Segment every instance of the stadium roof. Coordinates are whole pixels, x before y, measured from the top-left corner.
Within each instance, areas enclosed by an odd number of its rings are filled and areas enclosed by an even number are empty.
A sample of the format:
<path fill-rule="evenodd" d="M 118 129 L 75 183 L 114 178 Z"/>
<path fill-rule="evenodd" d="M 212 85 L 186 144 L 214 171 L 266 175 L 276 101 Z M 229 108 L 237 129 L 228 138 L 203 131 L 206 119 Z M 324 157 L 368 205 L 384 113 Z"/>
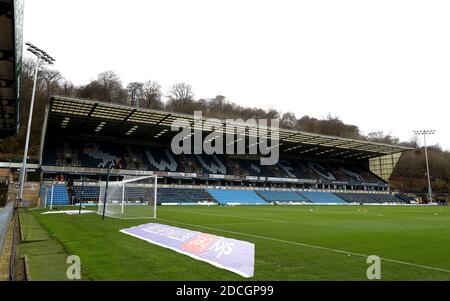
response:
<path fill-rule="evenodd" d="M 138 108 L 134 107 L 97 101 L 63 97 L 51 96 L 47 118 L 47 131 L 57 134 L 68 135 L 79 135 L 86 134 L 92 136 L 140 140 L 149 138 L 153 141 L 164 143 L 168 143 L 172 137 L 179 132 L 171 132 L 171 125 L 176 120 L 183 120 L 194 125 L 194 115 L 183 114 Z M 279 129 L 279 138 L 280 154 L 295 156 L 360 160 L 407 151 L 412 148 L 396 145 L 392 145 L 310 133 L 285 129 Z M 203 130 L 208 135 L 211 131 L 211 126 L 215 126 L 217 131 L 226 133 L 225 129 L 226 125 L 235 126 L 239 132 L 245 132 L 246 137 L 255 133 L 260 137 L 268 135 L 259 127 L 249 128 L 242 124 L 236 123 L 228 123 L 224 120 L 220 120 L 209 118 L 203 118 Z"/>

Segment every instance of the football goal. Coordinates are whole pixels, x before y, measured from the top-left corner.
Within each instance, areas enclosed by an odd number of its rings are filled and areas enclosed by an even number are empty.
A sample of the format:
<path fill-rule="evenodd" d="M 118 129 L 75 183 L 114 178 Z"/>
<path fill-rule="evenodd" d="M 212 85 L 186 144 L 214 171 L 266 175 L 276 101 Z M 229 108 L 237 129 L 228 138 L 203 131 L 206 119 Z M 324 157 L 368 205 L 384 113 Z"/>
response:
<path fill-rule="evenodd" d="M 151 176 L 133 177 L 126 177 L 121 181 L 117 181 L 99 182 L 100 187 L 98 205 L 98 214 L 103 216 L 116 218 L 129 219 L 139 219 L 156 218 L 157 198 L 157 178 L 156 174 Z"/>

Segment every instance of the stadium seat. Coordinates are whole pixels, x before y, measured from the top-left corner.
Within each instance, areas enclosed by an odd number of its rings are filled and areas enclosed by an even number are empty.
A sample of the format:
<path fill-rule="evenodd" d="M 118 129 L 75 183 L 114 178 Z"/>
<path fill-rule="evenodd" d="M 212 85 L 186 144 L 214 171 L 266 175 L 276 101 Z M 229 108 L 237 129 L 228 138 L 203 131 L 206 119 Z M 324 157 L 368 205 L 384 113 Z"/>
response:
<path fill-rule="evenodd" d="M 369 194 L 370 197 L 377 202 L 382 203 L 386 202 L 387 203 L 397 203 L 401 202 L 401 200 L 389 194 Z"/>
<path fill-rule="evenodd" d="M 324 164 L 320 164 L 317 162 L 312 161 L 308 161 L 307 163 L 308 167 L 321 177 L 323 179 L 332 181 L 336 180 L 336 178 L 331 169 L 327 166 Z"/>
<path fill-rule="evenodd" d="M 243 170 L 243 175 L 246 176 L 270 177 L 275 177 L 276 175 L 275 174 L 269 166 L 260 165 L 260 161 L 259 160 L 251 159 L 238 159 L 234 158 L 228 160 L 232 163 L 229 164 L 233 166 L 235 165 L 239 166 L 240 169 Z"/>
<path fill-rule="evenodd" d="M 157 191 L 157 200 L 158 204 L 165 203 L 188 203 L 211 202 L 215 202 L 214 198 L 203 189 L 173 188 L 159 188 Z M 77 185 L 73 187 L 74 194 L 78 200 L 85 201 L 99 201 L 100 186 L 83 186 Z M 153 198 L 153 188 L 137 187 L 126 187 L 125 194 L 129 196 L 133 199 L 140 199 L 147 200 Z"/>
<path fill-rule="evenodd" d="M 265 200 L 269 202 L 309 202 L 309 200 L 308 200 L 300 194 L 296 192 L 292 191 L 257 191 L 255 192 Z"/>
<path fill-rule="evenodd" d="M 150 150 L 150 149 L 145 151 L 145 157 L 151 170 L 166 171 L 170 171 L 174 172 L 177 171 L 178 164 L 173 155 L 168 149 L 160 149 L 156 148 Z"/>
<path fill-rule="evenodd" d="M 344 204 L 347 202 L 335 194 L 328 192 L 300 192 L 302 193 L 298 193 L 313 203 L 322 204 Z"/>
<path fill-rule="evenodd" d="M 99 197 L 99 193 L 100 189 L 99 186 L 75 186 L 74 184 L 73 188 L 73 192 L 77 200 L 86 201 L 98 201 Z"/>
<path fill-rule="evenodd" d="M 309 174 L 308 170 L 302 165 L 297 161 L 290 160 L 286 160 L 280 159 L 277 165 L 281 170 L 285 172 L 288 177 L 290 177 L 302 179 L 310 179 L 312 178 Z"/>
<path fill-rule="evenodd" d="M 51 186 L 41 185 L 40 190 L 40 197 L 42 202 L 45 202 L 45 198 L 47 198 L 47 206 L 50 206 L 50 202 L 54 205 L 70 205 L 69 197 L 67 188 L 66 184 L 54 184 Z M 53 196 L 53 202 L 52 200 L 51 202 L 52 198 Z M 53 189 L 53 194 L 52 192 Z"/>
<path fill-rule="evenodd" d="M 410 197 L 406 195 L 401 194 L 397 194 L 394 196 L 402 202 L 404 202 L 408 203 L 412 202 L 416 200 L 414 197 Z"/>
<path fill-rule="evenodd" d="M 337 193 L 335 194 L 349 202 L 364 203 L 397 203 L 404 202 L 404 201 L 396 197 L 389 194 L 376 194 L 370 193 L 372 194 L 364 193 Z"/>
<path fill-rule="evenodd" d="M 259 196 L 257 195 L 255 191 L 249 190 L 229 190 L 211 189 L 207 189 L 208 193 L 220 204 L 232 204 L 255 205 L 264 205 L 269 204 L 264 200 Z"/>
<path fill-rule="evenodd" d="M 120 161 L 118 157 L 108 152 L 104 151 L 99 148 L 98 144 L 92 143 L 94 144 L 87 145 L 84 149 L 84 153 L 93 159 L 100 161 L 95 167 L 102 168 L 106 168 L 109 166 L 115 167 L 116 163 Z"/>
<path fill-rule="evenodd" d="M 203 172 L 207 174 L 227 174 L 227 168 L 224 162 L 226 161 L 221 158 L 221 156 L 215 155 L 194 155 L 198 165 L 202 168 L 203 168 Z"/>
<path fill-rule="evenodd" d="M 335 193 L 337 196 L 345 200 L 350 203 L 378 203 L 380 202 L 370 197 L 370 195 L 366 193 Z"/>
<path fill-rule="evenodd" d="M 192 203 L 209 202 L 213 202 L 215 201 L 209 193 L 203 189 L 195 189 L 173 188 L 161 188 L 157 190 L 158 203 Z"/>

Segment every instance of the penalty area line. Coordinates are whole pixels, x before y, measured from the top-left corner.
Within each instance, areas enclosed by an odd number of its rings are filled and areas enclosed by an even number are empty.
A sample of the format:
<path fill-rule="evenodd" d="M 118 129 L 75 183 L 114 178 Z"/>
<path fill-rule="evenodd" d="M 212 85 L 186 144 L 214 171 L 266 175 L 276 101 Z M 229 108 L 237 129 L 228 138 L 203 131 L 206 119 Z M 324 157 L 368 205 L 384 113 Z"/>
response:
<path fill-rule="evenodd" d="M 347 251 L 325 247 L 304 243 L 274 238 L 251 234 L 217 228 L 187 223 L 171 220 L 159 218 L 156 219 L 162 221 L 171 222 L 183 225 L 196 227 L 211 230 L 221 231 L 222 232 L 234 234 L 272 241 L 288 244 L 306 247 L 325 251 L 348 255 L 348 254 L 365 258 L 369 257 L 369 255 Z M 450 270 L 424 265 L 407 262 L 393 259 L 385 258 L 380 257 L 380 259 L 387 262 L 409 266 L 419 268 L 441 272 L 450 273 Z"/>

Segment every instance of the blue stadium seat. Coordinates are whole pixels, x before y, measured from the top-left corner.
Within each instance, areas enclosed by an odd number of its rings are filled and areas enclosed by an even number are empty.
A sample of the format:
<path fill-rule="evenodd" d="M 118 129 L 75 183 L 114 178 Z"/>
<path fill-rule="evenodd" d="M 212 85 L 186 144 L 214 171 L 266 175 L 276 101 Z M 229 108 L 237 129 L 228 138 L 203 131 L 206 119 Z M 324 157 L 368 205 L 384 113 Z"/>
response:
<path fill-rule="evenodd" d="M 291 191 L 257 191 L 257 194 L 261 196 L 264 199 L 269 202 L 310 202 L 306 198 L 299 194 L 299 193 Z"/>
<path fill-rule="evenodd" d="M 158 204 L 165 203 L 187 203 L 210 202 L 216 201 L 203 189 L 167 188 L 159 188 L 157 191 L 157 200 Z M 74 194 L 80 201 L 99 201 L 100 186 L 84 186 L 84 188 L 78 185 L 73 187 Z M 153 198 L 153 188 L 135 187 L 125 187 L 125 193 L 130 199 L 137 200 L 148 200 Z"/>
<path fill-rule="evenodd" d="M 99 197 L 100 187 L 98 186 L 77 186 L 73 185 L 73 192 L 77 199 L 83 201 L 98 201 Z"/>
<path fill-rule="evenodd" d="M 124 151 L 120 145 L 114 145 L 114 146 L 106 144 L 99 145 L 98 143 L 86 143 L 83 149 L 84 158 L 88 163 L 89 167 L 103 168 L 107 168 L 109 166 L 121 168 L 126 168 L 125 162 L 122 158 Z"/>
<path fill-rule="evenodd" d="M 230 159 L 229 157 L 229 165 L 233 174 L 237 174 L 245 176 L 271 177 L 275 177 L 275 175 L 272 171 L 268 166 L 260 165 L 260 161 L 258 160 L 234 159 L 236 158 Z M 236 173 L 236 170 L 243 170 L 242 174 Z"/>
<path fill-rule="evenodd" d="M 337 196 L 345 200 L 350 203 L 377 203 L 379 202 L 370 197 L 370 195 L 365 193 L 335 193 Z"/>
<path fill-rule="evenodd" d="M 335 194 L 349 202 L 362 203 L 397 203 L 404 202 L 404 201 L 396 197 L 389 194 L 359 193 L 337 193 Z"/>
<path fill-rule="evenodd" d="M 176 160 L 176 156 L 171 152 L 167 149 L 157 148 L 152 148 L 144 151 L 145 156 L 144 157 L 144 162 L 149 166 L 150 170 L 167 171 L 171 171 L 173 172 L 178 171 L 178 164 Z"/>
<path fill-rule="evenodd" d="M 291 160 L 286 160 L 280 159 L 277 165 L 288 177 L 290 177 L 304 179 L 308 179 L 312 178 L 309 174 L 307 169 L 302 165 L 295 161 Z"/>
<path fill-rule="evenodd" d="M 302 192 L 298 194 L 300 194 L 313 203 L 322 204 L 344 204 L 347 202 L 346 201 L 332 193 L 326 192 Z"/>
<path fill-rule="evenodd" d="M 416 200 L 415 199 L 414 197 L 410 197 L 406 195 L 401 194 L 397 194 L 394 196 L 402 202 L 404 202 L 408 203 Z"/>
<path fill-rule="evenodd" d="M 375 202 L 382 203 L 386 202 L 389 203 L 397 203 L 401 202 L 401 200 L 389 194 L 369 194 L 369 195 Z"/>
<path fill-rule="evenodd" d="M 47 165 L 52 166 L 57 165 L 57 158 L 56 147 L 55 149 L 52 145 L 51 147 L 47 147 L 46 150 L 43 154 L 43 165 Z"/>
<path fill-rule="evenodd" d="M 52 194 L 52 189 L 53 191 L 53 199 L 52 204 L 55 205 L 70 205 L 69 197 L 66 184 L 53 184 L 53 186 L 49 186 L 45 187 L 44 185 L 41 185 L 40 190 L 40 197 L 42 202 L 44 202 L 45 198 L 45 188 L 47 188 L 47 206 L 51 206 L 50 205 Z"/>
<path fill-rule="evenodd" d="M 193 155 L 198 166 L 202 168 L 203 169 L 203 173 L 208 174 L 227 174 L 228 170 L 226 163 L 222 156 L 216 155 Z"/>
<path fill-rule="evenodd" d="M 210 202 L 214 202 L 214 200 L 210 194 L 203 189 L 195 189 L 173 188 L 161 188 L 157 190 L 158 203 L 189 203 Z"/>
<path fill-rule="evenodd" d="M 255 191 L 249 190 L 229 190 L 211 189 L 207 189 L 208 193 L 215 198 L 216 201 L 220 204 L 231 204 L 236 203 L 234 204 L 256 205 L 264 205 L 269 204 L 257 195 Z"/>

